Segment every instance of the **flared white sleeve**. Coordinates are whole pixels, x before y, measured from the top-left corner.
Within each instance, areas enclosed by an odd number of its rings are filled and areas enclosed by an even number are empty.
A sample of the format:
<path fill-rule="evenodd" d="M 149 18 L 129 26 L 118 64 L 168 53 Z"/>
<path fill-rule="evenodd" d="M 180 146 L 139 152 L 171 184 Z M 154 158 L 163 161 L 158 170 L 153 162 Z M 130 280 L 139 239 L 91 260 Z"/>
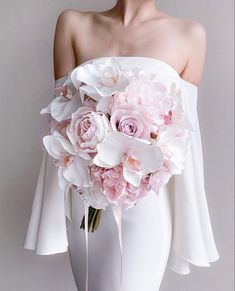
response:
<path fill-rule="evenodd" d="M 197 105 L 198 87 L 192 85 L 181 80 L 182 86 L 183 100 L 188 118 L 190 119 L 194 129 L 191 134 L 191 146 L 187 153 L 185 167 L 182 174 L 173 176 L 173 183 L 174 187 L 172 195 L 173 231 L 171 250 L 168 262 L 168 266 L 175 272 L 182 274 L 190 274 L 190 263 L 199 266 L 210 266 L 210 262 L 214 262 L 220 258 L 214 240 L 207 202 L 204 181 L 203 153 L 200 129 L 197 111 Z"/>
<path fill-rule="evenodd" d="M 58 173 L 57 169 L 53 163 L 53 159 L 47 152 L 45 148 L 43 148 L 40 168 L 35 189 L 34 200 L 32 206 L 29 222 L 24 241 L 24 248 L 27 249 L 32 250 L 39 255 L 48 255 L 58 253 L 66 252 L 68 248 L 68 243 L 66 225 L 66 215 L 65 198 L 64 191 L 59 187 L 58 180 Z M 61 87 L 66 79 L 66 75 L 55 82 L 55 90 L 54 97 L 58 96 L 61 93 L 57 89 Z"/>

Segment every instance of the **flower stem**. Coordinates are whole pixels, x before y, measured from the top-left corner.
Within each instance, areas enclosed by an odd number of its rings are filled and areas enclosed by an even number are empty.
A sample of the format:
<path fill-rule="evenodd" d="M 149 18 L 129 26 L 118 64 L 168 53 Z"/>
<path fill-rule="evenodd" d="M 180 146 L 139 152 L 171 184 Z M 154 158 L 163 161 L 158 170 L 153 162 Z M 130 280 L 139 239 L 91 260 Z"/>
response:
<path fill-rule="evenodd" d="M 102 209 L 98 209 L 96 215 L 93 226 L 92 232 L 98 228 L 102 212 Z"/>
<path fill-rule="evenodd" d="M 90 206 L 89 205 L 88 216 L 88 231 L 90 231 L 94 232 L 94 230 L 98 228 L 99 223 L 102 209 L 96 209 Z M 84 215 L 80 226 L 81 229 L 85 229 L 85 217 Z"/>

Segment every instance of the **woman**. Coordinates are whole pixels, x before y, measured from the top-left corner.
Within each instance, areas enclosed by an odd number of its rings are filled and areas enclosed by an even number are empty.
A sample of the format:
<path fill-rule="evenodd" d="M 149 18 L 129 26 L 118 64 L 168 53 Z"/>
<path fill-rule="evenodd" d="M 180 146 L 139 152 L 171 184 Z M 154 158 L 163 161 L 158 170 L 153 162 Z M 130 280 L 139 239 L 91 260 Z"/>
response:
<path fill-rule="evenodd" d="M 204 187 L 200 133 L 196 112 L 196 99 L 197 87 L 201 80 L 205 57 L 206 35 L 204 27 L 199 23 L 189 20 L 181 19 L 167 15 L 159 10 L 154 0 L 118 0 L 116 4 L 112 9 L 102 12 L 80 12 L 76 10 L 66 10 L 61 13 L 57 21 L 54 44 L 54 72 L 56 84 L 62 84 L 67 75 L 74 69 L 93 60 L 102 60 L 112 56 L 120 61 L 127 68 L 138 64 L 150 72 L 155 70 L 164 76 L 168 75 L 184 84 L 185 92 L 189 95 L 185 101 L 189 112 L 193 117 L 197 130 L 193 140 L 192 150 L 188 157 L 184 174 L 174 180 L 170 180 L 158 196 L 153 191 L 130 210 L 123 211 L 122 222 L 123 262 L 120 261 L 120 249 L 117 230 L 114 226 L 115 220 L 110 209 L 104 212 L 98 231 L 89 235 L 89 291 L 155 291 L 159 290 L 167 263 L 173 271 L 182 274 L 189 274 L 189 263 L 201 266 L 209 266 L 209 263 L 218 259 L 218 255 L 214 242 L 205 195 Z M 32 215 L 25 244 L 26 248 L 35 250 L 39 254 L 50 254 L 66 251 L 68 246 L 74 277 L 79 291 L 88 291 L 88 280 L 86 276 L 88 269 L 84 231 L 79 228 L 84 211 L 80 197 L 75 192 L 71 192 L 71 202 L 67 210 L 71 219 L 65 228 L 64 222 L 58 220 L 59 212 L 52 200 L 58 199 L 59 190 L 51 175 L 53 168 L 43 159 L 40 177 L 42 177 L 43 167 L 47 168 L 47 174 L 43 192 L 38 181 L 37 191 L 44 194 L 37 194 L 34 203 L 34 207 L 39 209 L 42 202 L 41 218 L 37 218 L 35 223 L 36 210 Z M 60 201 L 61 208 L 60 219 L 63 220 L 63 194 L 61 192 Z M 50 229 L 48 216 L 54 216 L 50 210 L 50 203 L 55 216 Z M 121 286 L 119 281 L 121 267 L 123 268 Z"/>

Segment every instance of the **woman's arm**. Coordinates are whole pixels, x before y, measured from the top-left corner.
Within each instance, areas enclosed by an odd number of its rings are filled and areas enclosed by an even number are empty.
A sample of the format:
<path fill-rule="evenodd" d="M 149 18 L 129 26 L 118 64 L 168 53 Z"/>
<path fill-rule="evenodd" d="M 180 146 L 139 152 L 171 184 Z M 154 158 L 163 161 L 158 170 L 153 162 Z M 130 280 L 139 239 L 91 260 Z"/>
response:
<path fill-rule="evenodd" d="M 181 77 L 186 80 L 198 86 L 202 78 L 205 60 L 206 48 L 206 31 L 202 24 L 198 22 L 191 22 L 186 28 L 186 33 L 185 37 L 187 38 L 188 49 L 187 47 L 188 55 L 188 61 L 186 66 L 184 70 L 181 74 Z"/>
<path fill-rule="evenodd" d="M 55 32 L 53 52 L 54 62 L 54 76 L 56 80 L 60 78 L 68 73 L 76 66 L 72 42 L 72 26 L 74 22 L 74 18 L 75 16 L 73 10 L 63 10 L 60 14 L 57 20 Z"/>

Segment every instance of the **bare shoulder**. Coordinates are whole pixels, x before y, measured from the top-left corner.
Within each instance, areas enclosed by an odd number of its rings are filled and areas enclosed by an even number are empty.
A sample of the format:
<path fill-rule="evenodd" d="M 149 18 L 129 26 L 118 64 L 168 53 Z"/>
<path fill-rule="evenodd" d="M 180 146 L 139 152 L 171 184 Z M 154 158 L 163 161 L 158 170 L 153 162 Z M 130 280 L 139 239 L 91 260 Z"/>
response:
<path fill-rule="evenodd" d="M 81 20 L 88 17 L 87 16 L 90 14 L 87 12 L 82 12 L 78 10 L 72 9 L 68 9 L 61 11 L 57 18 L 57 25 L 65 26 L 68 27 L 72 27 L 73 24 L 76 23 Z"/>
<path fill-rule="evenodd" d="M 169 15 L 164 13 L 162 19 L 165 20 L 171 29 L 177 32 L 178 37 L 181 37 L 187 41 L 192 44 L 195 42 L 197 43 L 198 41 L 202 43 L 205 42 L 206 38 L 206 30 L 204 26 L 199 22 L 189 19 L 185 18 L 181 18 Z"/>
<path fill-rule="evenodd" d="M 76 9 L 67 9 L 60 12 L 60 13 L 58 17 L 56 27 L 60 28 L 70 35 L 71 40 L 78 37 L 83 35 L 87 28 L 92 22 L 94 18 L 95 12 L 91 11 L 87 11 L 83 12 Z"/>
<path fill-rule="evenodd" d="M 198 86 L 201 80 L 203 74 L 203 70 L 205 61 L 206 47 L 206 30 L 204 26 L 200 22 L 189 19 L 178 19 L 174 21 L 176 21 L 180 24 L 176 27 L 178 27 L 180 36 L 181 36 L 182 42 L 185 48 L 186 56 L 187 60 L 187 64 L 184 70 L 181 75 L 182 78 Z"/>
<path fill-rule="evenodd" d="M 82 17 L 82 13 L 79 12 L 72 9 L 68 9 L 61 11 L 57 18 L 55 30 L 54 41 L 54 70 L 55 80 L 64 75 L 65 75 L 75 66 L 76 62 L 73 49 L 72 40 L 73 34 L 75 27 L 80 27 L 76 25 L 79 20 L 78 19 Z"/>
<path fill-rule="evenodd" d="M 181 33 L 183 37 L 190 41 L 205 41 L 206 35 L 206 30 L 205 28 L 200 22 L 189 19 L 183 18 L 179 18 L 171 16 L 168 15 L 167 18 L 171 24 L 173 26 L 180 31 L 178 32 Z"/>
<path fill-rule="evenodd" d="M 199 22 L 187 19 L 185 20 L 183 20 L 184 34 L 187 39 L 194 45 L 194 44 L 199 42 L 201 44 L 205 43 L 206 39 L 206 30 L 204 26 Z"/>

